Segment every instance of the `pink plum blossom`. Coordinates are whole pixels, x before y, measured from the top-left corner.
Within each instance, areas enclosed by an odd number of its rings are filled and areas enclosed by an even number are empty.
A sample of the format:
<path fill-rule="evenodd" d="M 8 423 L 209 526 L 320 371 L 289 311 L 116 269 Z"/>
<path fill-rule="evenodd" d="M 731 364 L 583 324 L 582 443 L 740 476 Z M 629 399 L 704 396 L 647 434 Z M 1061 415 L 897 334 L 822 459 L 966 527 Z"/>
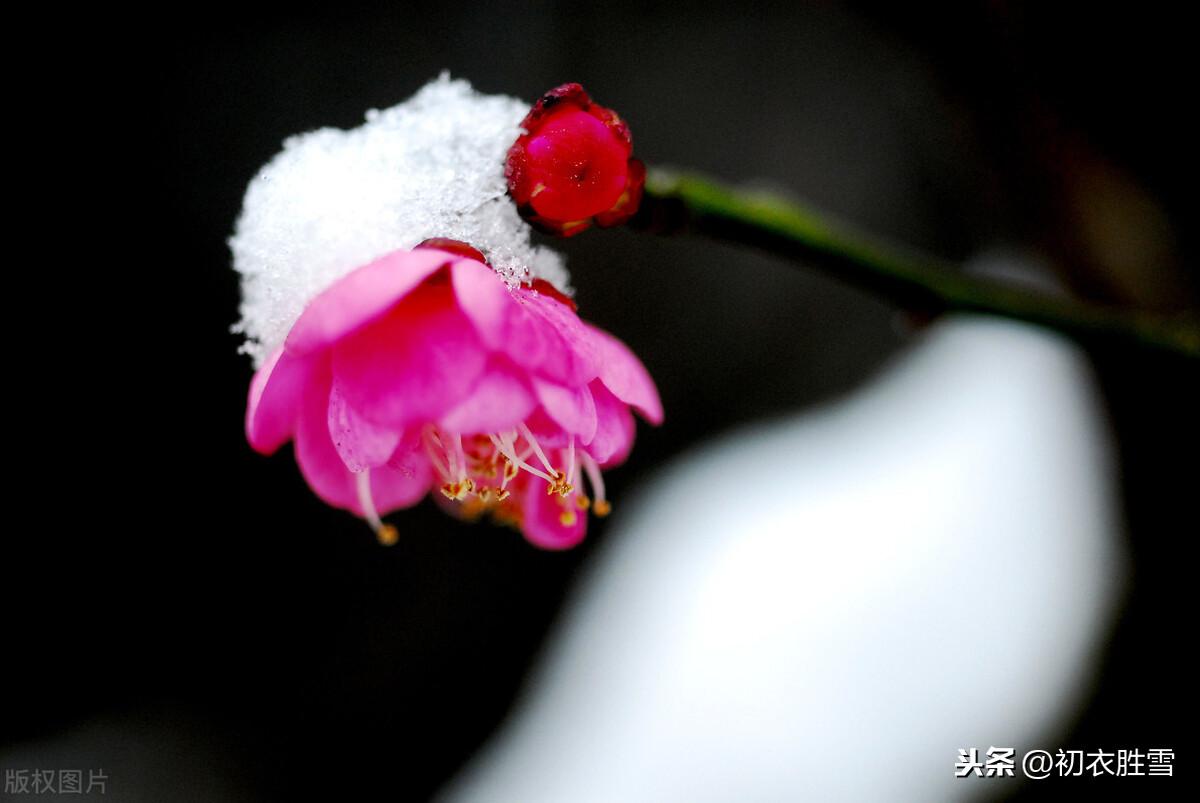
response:
<path fill-rule="evenodd" d="M 631 407 L 650 423 L 660 424 L 663 413 L 656 387 L 643 365 L 621 341 L 579 319 L 572 303 L 544 281 L 512 288 L 469 247 L 438 241 L 438 247 L 397 250 L 349 273 L 311 301 L 291 329 L 283 345 L 268 357 L 251 382 L 246 419 L 247 438 L 256 451 L 269 455 L 290 440 L 302 474 L 320 499 L 367 519 L 383 542 L 395 541 L 396 530 L 379 518 L 391 511 L 414 505 L 430 492 L 465 518 L 488 513 L 496 520 L 517 526 L 534 545 L 554 549 L 571 547 L 584 537 L 588 509 L 600 516 L 609 512 L 601 471 L 625 460 L 636 433 Z"/>

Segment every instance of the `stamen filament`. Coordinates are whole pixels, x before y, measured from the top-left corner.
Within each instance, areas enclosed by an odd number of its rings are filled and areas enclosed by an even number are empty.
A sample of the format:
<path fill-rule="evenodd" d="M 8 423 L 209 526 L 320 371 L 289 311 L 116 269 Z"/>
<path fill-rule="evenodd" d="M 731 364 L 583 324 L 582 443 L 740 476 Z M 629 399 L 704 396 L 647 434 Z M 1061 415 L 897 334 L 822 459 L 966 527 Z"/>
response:
<path fill-rule="evenodd" d="M 454 453 L 458 463 L 458 477 L 460 481 L 465 481 L 468 477 L 466 456 L 463 448 L 461 435 L 456 433 L 453 437 L 453 442 L 455 449 Z"/>
<path fill-rule="evenodd" d="M 566 482 L 573 486 L 575 477 L 576 465 L 576 459 L 574 435 L 572 433 L 570 436 L 566 462 L 567 464 L 567 473 Z"/>
<path fill-rule="evenodd" d="M 508 461 L 519 469 L 523 469 L 534 475 L 542 478 L 549 482 L 555 482 L 552 477 L 525 462 L 515 454 L 515 445 L 510 441 L 503 439 L 503 436 L 489 435 L 493 442 Z M 504 488 L 507 484 L 508 478 L 507 473 L 504 478 L 504 484 L 500 487 Z"/>
<path fill-rule="evenodd" d="M 458 465 L 455 452 L 446 444 L 445 439 L 442 438 L 439 432 L 437 438 L 439 444 L 445 453 L 449 476 L 454 479 L 460 476 L 460 469 Z"/>
<path fill-rule="evenodd" d="M 603 480 L 600 469 L 593 458 L 586 452 L 581 452 L 580 456 L 583 467 L 586 473 L 593 492 L 593 498 L 591 506 L 593 513 L 599 517 L 605 517 L 611 510 L 611 504 L 606 500 Z"/>
<path fill-rule="evenodd" d="M 428 429 L 422 432 L 422 443 L 429 458 L 432 464 L 437 471 L 444 482 L 451 482 L 451 477 L 449 470 L 441 456 L 432 442 L 436 439 L 436 435 Z"/>
<path fill-rule="evenodd" d="M 556 470 L 549 461 L 532 433 L 523 422 L 518 424 L 521 434 L 533 449 L 548 473 L 552 475 L 558 474 Z"/>
<path fill-rule="evenodd" d="M 394 526 L 382 522 L 374 503 L 370 485 L 370 470 L 368 469 L 356 474 L 355 479 L 358 500 L 366 521 L 375 533 L 379 543 L 388 546 L 395 544 L 398 539 L 398 532 Z"/>

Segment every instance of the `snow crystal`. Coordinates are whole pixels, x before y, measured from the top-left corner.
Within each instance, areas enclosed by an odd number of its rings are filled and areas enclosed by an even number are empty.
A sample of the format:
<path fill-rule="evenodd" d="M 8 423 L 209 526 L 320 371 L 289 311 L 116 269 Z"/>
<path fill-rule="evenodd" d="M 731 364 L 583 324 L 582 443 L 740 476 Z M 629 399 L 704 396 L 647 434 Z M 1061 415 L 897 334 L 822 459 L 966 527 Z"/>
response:
<path fill-rule="evenodd" d="M 344 274 L 397 248 L 409 248 L 433 236 L 461 240 L 479 249 L 511 286 L 538 276 L 567 291 L 567 273 L 557 252 L 530 244 L 530 230 L 507 195 L 503 167 L 507 151 L 520 132 L 519 125 L 530 105 L 511 97 L 477 94 L 466 81 L 452 80 L 444 73 L 404 103 L 382 111 L 368 111 L 365 125 L 349 130 L 326 128 L 289 138 L 281 151 L 251 180 L 231 244 L 234 268 L 242 275 L 242 320 L 234 329 L 247 337 L 243 349 L 259 364 L 282 342 L 307 303 Z"/>

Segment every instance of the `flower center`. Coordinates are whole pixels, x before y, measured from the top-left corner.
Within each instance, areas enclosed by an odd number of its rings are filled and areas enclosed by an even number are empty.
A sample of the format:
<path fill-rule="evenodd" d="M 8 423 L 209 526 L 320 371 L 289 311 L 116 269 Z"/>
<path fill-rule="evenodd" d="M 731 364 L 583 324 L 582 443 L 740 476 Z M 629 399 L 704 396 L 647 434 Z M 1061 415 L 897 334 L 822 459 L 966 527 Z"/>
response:
<path fill-rule="evenodd" d="M 512 495 L 512 487 L 523 473 L 544 481 L 547 495 L 557 496 L 562 510 L 559 519 L 563 526 L 573 526 L 582 512 L 589 510 L 602 517 L 610 511 L 599 467 L 586 451 L 576 446 L 574 435 L 570 435 L 565 448 L 548 448 L 522 423 L 512 430 L 468 435 L 446 431 L 434 425 L 426 425 L 421 432 L 422 447 L 440 480 L 440 491 L 445 498 L 460 503 L 468 516 L 473 517 L 488 513 L 499 522 L 520 525 L 522 510 Z M 382 543 L 389 545 L 397 540 L 396 528 L 382 522 L 372 499 L 369 470 L 356 475 L 359 501 L 366 519 Z M 590 498 L 581 491 L 585 476 L 595 498 Z"/>

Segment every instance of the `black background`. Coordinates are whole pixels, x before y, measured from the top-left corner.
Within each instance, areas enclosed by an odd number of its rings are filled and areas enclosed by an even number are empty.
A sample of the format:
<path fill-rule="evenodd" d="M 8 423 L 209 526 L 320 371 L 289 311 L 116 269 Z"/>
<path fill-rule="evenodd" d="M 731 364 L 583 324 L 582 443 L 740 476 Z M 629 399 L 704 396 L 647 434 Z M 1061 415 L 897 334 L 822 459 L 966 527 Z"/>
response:
<path fill-rule="evenodd" d="M 41 252 L 30 272 L 50 285 L 10 311 L 19 326 L 12 365 L 29 342 L 49 383 L 14 380 L 13 470 L 20 473 L 0 561 L 7 628 L 0 754 L 60 738 L 92 740 L 119 785 L 151 799 L 423 799 L 451 774 L 500 722 L 573 580 L 606 535 L 601 523 L 577 551 L 538 552 L 509 531 L 456 524 L 427 503 L 396 517 L 401 543 L 383 550 L 359 521 L 324 506 L 307 491 L 287 450 L 268 460 L 251 453 L 241 434 L 249 362 L 236 354 L 237 285 L 226 245 L 247 181 L 288 135 L 322 125 L 357 126 L 365 109 L 399 103 L 444 68 L 486 90 L 528 97 L 572 79 L 631 122 L 637 153 L 650 163 L 688 165 L 728 179 L 767 179 L 870 229 L 957 259 L 997 245 L 1037 250 L 1061 266 L 1060 277 L 1083 295 L 1168 309 L 1196 307 L 1194 216 L 1188 208 L 1195 178 L 1194 78 L 1184 21 L 1147 3 L 1098 7 L 995 2 L 954 4 L 954 10 L 828 3 L 753 8 L 722 3 L 489 4 L 389 4 L 361 7 L 290 5 L 273 10 L 181 5 L 160 16 L 111 11 L 49 23 L 38 33 L 50 77 L 30 102 L 31 140 L 56 144 L 67 170 L 49 169 L 29 204 L 51 231 L 16 230 L 14 239 Z M 582 315 L 626 339 L 659 381 L 668 423 L 641 431 L 632 460 L 609 478 L 615 500 L 669 457 L 736 424 L 850 392 L 906 341 L 894 308 L 809 272 L 722 245 L 609 231 L 566 242 Z M 1134 581 L 1088 705 L 1061 744 L 1072 748 L 1181 746 L 1194 663 L 1184 646 L 1190 633 L 1191 565 L 1180 557 L 1195 536 L 1196 364 L 1128 348 L 1092 351 L 1118 441 Z M 1071 780 L 1071 791 L 1126 789 L 1125 782 Z M 1122 262 L 1106 237 L 1148 246 Z M 1045 783 L 1016 792 L 1033 800 L 1068 790 Z"/>

